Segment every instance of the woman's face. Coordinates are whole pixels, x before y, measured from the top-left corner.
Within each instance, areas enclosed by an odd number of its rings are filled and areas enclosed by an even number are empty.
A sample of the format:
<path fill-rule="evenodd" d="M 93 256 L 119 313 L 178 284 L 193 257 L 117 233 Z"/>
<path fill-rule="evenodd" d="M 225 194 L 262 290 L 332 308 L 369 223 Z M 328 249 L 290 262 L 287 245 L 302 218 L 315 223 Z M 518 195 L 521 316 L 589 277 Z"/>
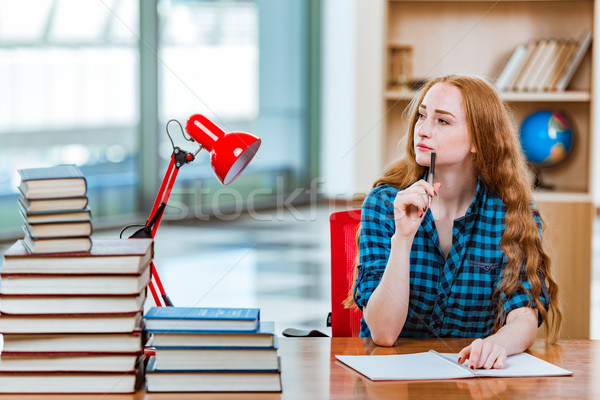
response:
<path fill-rule="evenodd" d="M 472 144 L 463 104 L 462 94 L 457 87 L 449 83 L 441 82 L 430 88 L 419 107 L 419 113 L 414 132 L 414 145 L 417 163 L 422 166 L 429 166 L 431 151 L 436 151 L 436 166 L 459 166 L 463 163 L 465 167 L 472 165 L 472 154 L 475 150 Z"/>

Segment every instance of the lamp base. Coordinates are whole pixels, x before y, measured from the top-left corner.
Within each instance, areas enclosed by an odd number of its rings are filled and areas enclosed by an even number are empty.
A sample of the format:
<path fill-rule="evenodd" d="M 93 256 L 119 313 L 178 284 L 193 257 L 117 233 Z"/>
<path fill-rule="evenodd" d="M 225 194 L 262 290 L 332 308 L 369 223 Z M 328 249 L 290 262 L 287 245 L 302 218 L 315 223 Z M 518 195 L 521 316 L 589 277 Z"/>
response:
<path fill-rule="evenodd" d="M 131 235 L 129 238 L 152 238 L 152 235 L 151 228 L 147 226 L 144 226 Z"/>

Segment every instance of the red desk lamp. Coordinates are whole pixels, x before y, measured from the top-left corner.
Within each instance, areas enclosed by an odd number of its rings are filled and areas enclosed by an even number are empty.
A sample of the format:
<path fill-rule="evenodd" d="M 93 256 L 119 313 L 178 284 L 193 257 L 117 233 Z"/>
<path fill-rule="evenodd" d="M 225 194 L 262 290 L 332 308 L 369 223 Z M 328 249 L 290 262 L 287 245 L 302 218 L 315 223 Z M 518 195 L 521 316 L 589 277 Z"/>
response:
<path fill-rule="evenodd" d="M 175 120 L 170 120 L 167 124 L 167 133 L 173 147 L 171 159 L 148 219 L 144 227 L 135 232 L 130 238 L 154 238 L 156 232 L 159 225 L 180 167 L 193 161 L 195 157 L 203 148 L 210 152 L 211 158 L 211 165 L 216 176 L 223 185 L 228 185 L 238 177 L 254 157 L 261 144 L 261 139 L 251 134 L 243 132 L 232 132 L 227 134 L 220 128 L 203 115 L 195 114 L 188 119 L 185 129 L 191 138 L 186 137 L 182 127 L 182 133 L 185 139 L 200 145 L 199 149 L 194 153 L 187 152 L 174 145 L 168 130 L 169 123 L 173 122 L 180 123 Z M 152 262 L 152 279 L 148 285 L 157 306 L 173 306 L 165 291 L 155 267 Z M 155 282 L 160 292 L 159 296 L 152 280 Z"/>

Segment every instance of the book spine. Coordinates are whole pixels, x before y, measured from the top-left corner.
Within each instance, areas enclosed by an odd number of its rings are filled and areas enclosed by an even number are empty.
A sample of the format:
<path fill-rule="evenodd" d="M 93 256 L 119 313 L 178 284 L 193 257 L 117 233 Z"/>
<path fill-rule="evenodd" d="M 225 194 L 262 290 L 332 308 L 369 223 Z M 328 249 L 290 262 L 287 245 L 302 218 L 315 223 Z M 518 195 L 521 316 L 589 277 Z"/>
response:
<path fill-rule="evenodd" d="M 517 46 L 502 72 L 498 78 L 495 86 L 498 91 L 505 91 L 507 88 L 510 82 L 518 70 L 525 57 L 527 53 L 527 49 L 525 45 Z"/>
<path fill-rule="evenodd" d="M 571 61 L 568 65 L 566 70 L 564 74 L 556 84 L 556 90 L 560 91 L 564 91 L 567 87 L 576 71 L 589 48 L 592 40 L 592 31 L 587 31 L 583 36 L 579 43 L 577 50 Z"/>

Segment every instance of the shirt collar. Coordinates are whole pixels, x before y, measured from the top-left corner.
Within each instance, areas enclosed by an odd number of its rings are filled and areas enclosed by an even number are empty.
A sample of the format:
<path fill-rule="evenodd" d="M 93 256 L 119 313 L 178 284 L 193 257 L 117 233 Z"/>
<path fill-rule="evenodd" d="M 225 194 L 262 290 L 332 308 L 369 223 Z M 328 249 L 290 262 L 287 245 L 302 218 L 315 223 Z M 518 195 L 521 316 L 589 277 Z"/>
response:
<path fill-rule="evenodd" d="M 469 217 L 472 214 L 476 213 L 480 206 L 485 200 L 486 195 L 487 197 L 487 192 L 486 185 L 483 183 L 478 174 L 477 179 L 476 193 L 471 203 L 465 214 L 465 217 Z M 428 175 L 428 171 L 423 175 L 422 179 L 426 180 Z M 463 218 L 458 218 L 461 219 Z"/>

